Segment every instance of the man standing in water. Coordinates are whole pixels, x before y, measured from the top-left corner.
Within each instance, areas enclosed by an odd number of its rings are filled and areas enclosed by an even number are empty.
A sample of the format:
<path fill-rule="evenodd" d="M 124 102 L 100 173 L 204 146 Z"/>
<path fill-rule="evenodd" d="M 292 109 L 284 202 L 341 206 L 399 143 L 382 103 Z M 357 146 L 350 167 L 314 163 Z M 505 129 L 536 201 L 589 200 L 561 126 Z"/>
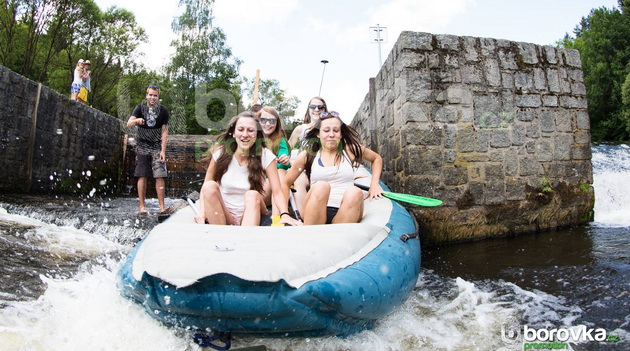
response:
<path fill-rule="evenodd" d="M 137 184 L 139 200 L 139 208 L 141 213 L 146 213 L 145 201 L 147 178 L 150 172 L 155 180 L 160 212 L 164 211 L 165 185 L 165 179 L 167 175 L 166 163 L 165 163 L 168 128 L 169 113 L 165 106 L 159 105 L 160 89 L 157 85 L 149 85 L 146 94 L 146 101 L 139 104 L 134 110 L 127 123 L 128 127 L 137 126 L 136 141 L 136 165 L 134 176 L 138 178 Z"/>

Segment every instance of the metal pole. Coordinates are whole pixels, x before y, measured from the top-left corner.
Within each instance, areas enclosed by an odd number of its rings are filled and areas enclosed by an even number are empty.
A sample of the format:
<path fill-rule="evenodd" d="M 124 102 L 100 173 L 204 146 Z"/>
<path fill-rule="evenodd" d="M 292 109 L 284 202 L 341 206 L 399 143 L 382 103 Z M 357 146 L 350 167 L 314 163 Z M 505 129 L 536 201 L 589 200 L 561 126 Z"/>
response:
<path fill-rule="evenodd" d="M 323 83 L 324 76 L 326 64 L 330 61 L 325 60 L 321 60 L 321 64 L 322 62 L 324 65 L 321 79 L 319 91 L 318 96 L 321 96 L 321 91 Z"/>
<path fill-rule="evenodd" d="M 254 98 L 253 105 L 258 104 L 258 100 L 259 84 L 260 71 L 258 68 L 256 71 L 254 87 Z"/>
<path fill-rule="evenodd" d="M 381 30 L 379 25 L 378 23 L 376 28 L 377 36 L 378 49 L 379 57 L 379 67 L 382 66 L 381 47 L 381 40 L 380 34 Z"/>
<path fill-rule="evenodd" d="M 379 68 L 382 67 L 381 44 L 385 42 L 387 38 L 386 31 L 387 27 L 381 27 L 380 24 L 377 24 L 376 27 L 370 27 L 370 30 L 374 31 L 376 33 L 376 37 L 371 41 L 378 44 L 379 66 Z"/>

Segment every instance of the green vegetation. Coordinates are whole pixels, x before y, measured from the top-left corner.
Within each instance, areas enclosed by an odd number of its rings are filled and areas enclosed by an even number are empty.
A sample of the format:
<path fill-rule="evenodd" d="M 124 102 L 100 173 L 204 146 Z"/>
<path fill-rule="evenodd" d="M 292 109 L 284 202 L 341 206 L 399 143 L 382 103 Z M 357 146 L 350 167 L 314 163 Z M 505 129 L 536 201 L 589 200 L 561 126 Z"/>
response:
<path fill-rule="evenodd" d="M 592 185 L 582 180 L 579 180 L 578 185 L 580 189 L 583 193 L 588 193 L 590 190 L 591 186 Z"/>
<path fill-rule="evenodd" d="M 597 142 L 610 141 L 630 141 L 630 0 L 619 0 L 619 8 L 608 9 L 604 7 L 592 10 L 588 16 L 584 17 L 574 30 L 574 37 L 566 35 L 564 39 L 558 43 L 560 47 L 576 49 L 580 51 L 585 84 L 587 89 L 588 109 L 590 117 L 593 141 Z"/>
<path fill-rule="evenodd" d="M 554 191 L 548 179 L 544 177 L 543 177 L 540 182 L 542 189 L 541 189 L 543 193 L 546 193 Z"/>
<path fill-rule="evenodd" d="M 103 12 L 92 0 L 2 0 L 0 7 L 0 64 L 33 80 L 48 86 L 64 95 L 68 95 L 76 63 L 79 58 L 88 59 L 92 62 L 92 81 L 89 102 L 93 107 L 126 121 L 135 105 L 144 99 L 146 87 L 150 84 L 159 85 L 162 91 L 162 104 L 170 108 L 172 117 L 171 133 L 194 134 L 208 134 L 208 129 L 200 126 L 195 117 L 195 90 L 202 85 L 208 92 L 217 89 L 226 91 L 234 97 L 235 106 L 226 106 L 219 99 L 210 99 L 206 107 L 207 117 L 214 121 L 222 120 L 228 108 L 229 113 L 243 110 L 241 88 L 244 78 L 239 77 L 240 59 L 233 56 L 225 34 L 222 29 L 212 25 L 212 8 L 215 0 L 180 0 L 179 5 L 184 8 L 182 15 L 174 19 L 172 27 L 177 37 L 171 44 L 175 49 L 175 54 L 165 66 L 155 72 L 142 64 L 142 57 L 137 49 L 140 44 L 147 42 L 147 33 L 137 24 L 134 14 L 124 9 L 112 7 Z M 278 81 L 270 80 L 269 91 L 274 91 L 274 98 L 268 101 L 283 112 L 286 118 L 300 101 L 280 90 Z"/>
<path fill-rule="evenodd" d="M 258 93 L 258 103 L 264 106 L 266 105 L 274 107 L 283 118 L 283 123 L 285 130 L 292 130 L 303 121 L 299 119 L 294 121 L 289 118 L 295 115 L 296 109 L 300 101 L 294 96 L 289 96 L 286 90 L 280 88 L 280 82 L 274 79 L 260 79 Z M 253 102 L 254 99 L 254 83 L 255 79 L 251 79 L 243 78 L 244 92 Z"/>

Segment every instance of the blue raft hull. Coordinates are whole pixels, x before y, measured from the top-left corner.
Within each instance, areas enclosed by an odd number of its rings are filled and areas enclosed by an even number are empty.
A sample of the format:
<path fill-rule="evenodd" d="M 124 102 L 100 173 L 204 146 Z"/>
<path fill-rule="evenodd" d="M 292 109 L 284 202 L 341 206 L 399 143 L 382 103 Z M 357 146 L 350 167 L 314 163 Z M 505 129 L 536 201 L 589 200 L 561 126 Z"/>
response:
<path fill-rule="evenodd" d="M 122 295 L 142 305 L 151 316 L 169 326 L 226 332 L 244 335 L 273 336 L 316 336 L 331 335 L 344 336 L 372 328 L 377 320 L 389 314 L 406 300 L 415 286 L 420 270 L 420 243 L 417 237 L 404 241 L 399 238 L 404 234 L 417 233 L 417 227 L 413 218 L 400 204 L 393 202 L 392 210 L 386 225 L 390 230 L 387 236 L 375 249 L 358 261 L 325 277 L 308 282 L 298 288 L 291 287 L 283 280 L 272 282 L 244 280 L 233 275 L 222 273 L 204 277 L 192 285 L 178 288 L 171 284 L 144 272 L 139 282 L 131 273 L 135 255 L 146 239 L 141 240 L 129 254 L 118 274 L 118 286 Z M 331 231 L 336 225 L 329 225 Z"/>

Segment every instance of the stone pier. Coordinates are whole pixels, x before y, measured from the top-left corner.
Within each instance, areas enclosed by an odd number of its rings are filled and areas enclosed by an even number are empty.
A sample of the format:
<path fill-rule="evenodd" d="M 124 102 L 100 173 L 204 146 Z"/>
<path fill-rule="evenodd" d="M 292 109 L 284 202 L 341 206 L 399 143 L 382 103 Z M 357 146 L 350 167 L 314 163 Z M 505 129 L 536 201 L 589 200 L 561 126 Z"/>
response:
<path fill-rule="evenodd" d="M 353 121 L 368 146 L 381 154 L 384 160 L 383 181 L 395 191 L 442 199 L 445 205 L 436 208 L 414 207 L 410 208 L 423 228 L 421 234 L 427 244 L 464 241 L 480 238 L 546 230 L 585 223 L 592 219 L 594 200 L 590 142 L 590 127 L 579 51 L 503 40 L 410 32 L 403 32 L 377 76 L 370 80 L 369 91 Z"/>

